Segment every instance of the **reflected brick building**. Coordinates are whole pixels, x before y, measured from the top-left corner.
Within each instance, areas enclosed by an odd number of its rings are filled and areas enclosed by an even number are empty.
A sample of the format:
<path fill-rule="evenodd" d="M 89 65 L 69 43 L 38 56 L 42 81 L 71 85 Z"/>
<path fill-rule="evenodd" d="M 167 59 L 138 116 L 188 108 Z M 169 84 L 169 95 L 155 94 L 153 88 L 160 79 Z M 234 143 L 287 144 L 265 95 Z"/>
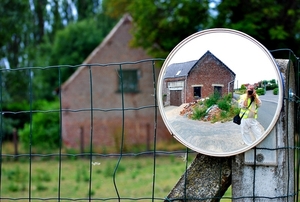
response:
<path fill-rule="evenodd" d="M 218 92 L 221 96 L 233 92 L 235 76 L 236 76 L 234 72 L 229 68 L 220 60 L 209 51 L 208 51 L 198 60 L 191 61 L 180 63 L 176 63 L 172 64 L 167 67 L 166 72 L 164 76 L 164 87 L 163 91 L 165 99 L 164 104 L 165 106 L 170 105 L 178 106 L 183 103 L 187 103 L 192 102 L 201 98 L 205 98 L 216 92 Z"/>

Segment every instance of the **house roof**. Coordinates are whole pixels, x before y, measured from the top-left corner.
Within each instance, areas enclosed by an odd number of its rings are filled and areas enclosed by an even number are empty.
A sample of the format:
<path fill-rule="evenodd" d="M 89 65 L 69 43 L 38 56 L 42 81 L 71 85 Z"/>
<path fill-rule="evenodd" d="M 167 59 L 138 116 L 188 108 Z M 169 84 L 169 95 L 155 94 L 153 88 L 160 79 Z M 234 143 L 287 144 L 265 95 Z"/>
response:
<path fill-rule="evenodd" d="M 191 70 L 195 65 L 197 62 L 202 60 L 205 56 L 210 55 L 216 59 L 218 61 L 227 69 L 234 75 L 236 74 L 229 68 L 220 60 L 213 54 L 208 50 L 199 60 L 194 60 L 181 63 L 174 63 L 168 66 L 165 74 L 164 78 L 175 78 L 188 76 L 188 75 Z"/>
<path fill-rule="evenodd" d="M 71 75 L 65 83 L 63 83 L 62 88 L 63 88 L 71 83 L 77 76 L 86 66 L 84 66 L 86 64 L 90 64 L 91 61 L 96 54 L 100 51 L 108 44 L 110 40 L 118 31 L 122 25 L 128 22 L 132 22 L 133 21 L 132 17 L 128 14 L 125 14 L 114 27 L 110 32 L 103 40 L 91 53 L 85 60 L 82 64 L 83 64 L 83 66 L 81 66 Z"/>

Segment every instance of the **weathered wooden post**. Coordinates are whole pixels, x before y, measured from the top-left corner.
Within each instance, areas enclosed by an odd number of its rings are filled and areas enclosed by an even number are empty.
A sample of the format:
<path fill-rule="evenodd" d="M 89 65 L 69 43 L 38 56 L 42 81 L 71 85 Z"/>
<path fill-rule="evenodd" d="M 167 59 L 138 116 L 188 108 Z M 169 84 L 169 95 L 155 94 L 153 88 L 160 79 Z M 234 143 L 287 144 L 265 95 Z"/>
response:
<path fill-rule="evenodd" d="M 179 180 L 171 191 L 166 198 L 165 202 L 170 201 L 203 201 L 216 202 L 220 200 L 228 188 L 231 184 L 231 165 L 232 157 L 212 157 L 201 154 L 197 154 L 196 158 L 194 160 L 185 173 Z"/>

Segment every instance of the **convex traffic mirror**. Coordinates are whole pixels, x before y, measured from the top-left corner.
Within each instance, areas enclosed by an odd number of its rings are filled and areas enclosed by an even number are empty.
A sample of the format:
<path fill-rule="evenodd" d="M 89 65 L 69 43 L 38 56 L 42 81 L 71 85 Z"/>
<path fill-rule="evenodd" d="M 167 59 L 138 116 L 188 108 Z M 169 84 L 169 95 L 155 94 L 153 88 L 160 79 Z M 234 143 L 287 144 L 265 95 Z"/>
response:
<path fill-rule="evenodd" d="M 158 105 L 165 124 L 173 136 L 184 145 L 197 152 L 213 156 L 231 156 L 247 151 L 261 142 L 270 132 L 278 119 L 283 99 L 282 79 L 275 60 L 266 48 L 255 39 L 244 33 L 230 29 L 216 28 L 195 33 L 182 41 L 170 52 L 161 69 L 158 81 Z M 238 112 L 245 112 L 241 125 L 234 124 L 232 119 Z M 251 87 L 255 95 L 248 95 Z"/>

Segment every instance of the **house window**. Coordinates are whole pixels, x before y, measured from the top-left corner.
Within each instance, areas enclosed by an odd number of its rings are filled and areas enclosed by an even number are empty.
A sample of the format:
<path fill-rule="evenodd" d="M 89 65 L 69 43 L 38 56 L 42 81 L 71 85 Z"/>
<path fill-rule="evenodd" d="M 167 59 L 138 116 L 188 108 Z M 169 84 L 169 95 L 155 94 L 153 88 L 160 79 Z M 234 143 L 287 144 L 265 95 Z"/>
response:
<path fill-rule="evenodd" d="M 122 73 L 120 69 L 118 72 L 119 78 L 118 92 L 122 92 L 122 80 L 123 82 L 123 92 L 128 93 L 136 93 L 139 91 L 138 86 L 138 70 L 122 70 Z M 121 81 L 121 77 L 122 75 L 122 79 Z"/>
<path fill-rule="evenodd" d="M 199 86 L 195 87 L 194 88 L 194 98 L 201 98 L 201 87 Z"/>

